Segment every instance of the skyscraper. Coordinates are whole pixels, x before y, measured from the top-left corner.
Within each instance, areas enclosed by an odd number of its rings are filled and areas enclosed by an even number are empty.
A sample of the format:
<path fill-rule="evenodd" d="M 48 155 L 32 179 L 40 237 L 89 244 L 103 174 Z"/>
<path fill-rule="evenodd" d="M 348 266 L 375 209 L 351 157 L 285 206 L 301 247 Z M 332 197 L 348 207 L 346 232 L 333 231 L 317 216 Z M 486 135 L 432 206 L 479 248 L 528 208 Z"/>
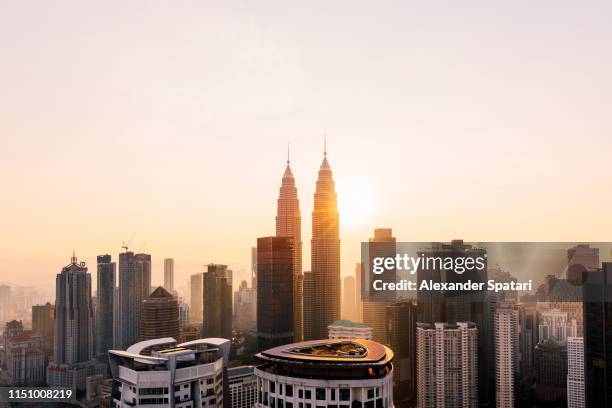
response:
<path fill-rule="evenodd" d="M 314 283 L 314 292 L 318 299 L 312 306 L 312 327 L 311 334 L 313 338 L 318 339 L 327 338 L 327 326 L 340 318 L 340 301 L 341 297 L 340 284 L 340 250 L 339 227 L 339 215 L 337 209 L 337 198 L 331 169 L 328 162 L 325 148 L 323 161 L 320 167 L 314 197 L 314 208 L 312 216 L 311 265 Z"/>
<path fill-rule="evenodd" d="M 174 258 L 165 258 L 164 261 L 164 288 L 172 294 L 174 290 Z"/>
<path fill-rule="evenodd" d="M 118 348 L 127 348 L 138 341 L 139 337 L 139 325 L 141 317 L 141 310 L 142 302 L 145 297 L 143 291 L 143 281 L 144 281 L 142 264 L 139 263 L 133 252 L 127 251 L 119 254 L 119 312 L 118 327 L 119 333 L 117 337 L 119 341 Z"/>
<path fill-rule="evenodd" d="M 45 385 L 45 375 L 46 371 L 45 360 L 45 353 L 43 349 L 43 337 L 32 331 L 22 331 L 7 340 L 7 347 L 4 351 L 6 363 L 7 372 L 10 384 L 16 386 L 41 386 Z"/>
<path fill-rule="evenodd" d="M 96 352 L 100 354 L 105 354 L 108 350 L 113 348 L 114 330 L 114 315 L 116 276 L 116 267 L 115 263 L 111 261 L 111 255 L 101 255 L 97 257 L 97 298 L 98 303 L 96 311 Z"/>
<path fill-rule="evenodd" d="M 191 324 L 201 324 L 203 316 L 203 293 L 202 286 L 203 274 L 201 273 L 191 274 L 190 281 L 190 320 Z"/>
<path fill-rule="evenodd" d="M 295 275 L 293 262 L 295 258 L 292 237 L 263 237 L 257 239 L 258 259 L 257 263 L 258 267 L 257 310 L 257 327 L 258 349 L 262 350 L 286 344 L 292 343 L 294 336 L 294 284 Z"/>
<path fill-rule="evenodd" d="M 567 342 L 568 369 L 567 382 L 567 398 L 568 408 L 585 408 L 585 388 L 584 365 L 584 345 L 582 337 L 568 337 Z"/>
<path fill-rule="evenodd" d="M 612 317 L 612 262 L 604 262 L 600 270 L 588 273 L 588 278 L 583 286 L 584 312 L 584 334 L 586 403 L 586 407 L 609 407 L 612 403 L 612 373 L 607 372 L 607 368 L 612 366 Z"/>
<path fill-rule="evenodd" d="M 395 300 L 395 291 L 369 291 L 367 299 L 363 301 L 363 323 L 373 328 L 373 339 L 383 344 L 387 344 L 387 331 L 385 326 L 387 306 Z M 390 257 L 392 258 L 396 256 L 396 240 L 392 233 L 392 229 L 388 228 L 379 228 L 374 230 L 374 237 L 371 237 L 366 247 L 368 260 L 368 265 L 373 265 L 373 259 L 379 257 Z M 387 283 L 396 283 L 396 269 L 391 269 L 380 275 L 375 278 Z M 369 275 L 367 282 L 372 282 L 375 276 L 369 267 L 367 270 Z"/>
<path fill-rule="evenodd" d="M 91 277 L 84 262 L 77 263 L 77 258 L 73 255 L 70 264 L 64 267 L 56 277 L 55 329 L 54 352 L 53 360 L 47 368 L 47 382 L 50 387 L 74 387 L 79 391 L 83 391 L 85 387 L 85 380 L 87 376 L 97 374 L 95 360 L 91 360 L 94 353 L 94 319 L 91 292 Z"/>
<path fill-rule="evenodd" d="M 419 408 L 434 407 L 469 407 L 474 408 L 478 406 L 478 386 L 477 329 L 474 323 L 468 322 L 460 322 L 456 324 L 440 323 L 431 324 L 423 323 L 417 323 L 417 404 Z"/>
<path fill-rule="evenodd" d="M 303 285 L 302 262 L 301 221 L 301 216 L 295 181 L 290 166 L 289 156 L 287 159 L 287 164 L 279 191 L 279 197 L 277 201 L 276 232 L 276 237 L 287 237 L 292 239 L 293 257 L 292 263 L 293 301 L 293 325 L 294 341 L 301 341 L 303 337 Z M 259 261 L 259 250 L 258 252 L 258 263 Z"/>
<path fill-rule="evenodd" d="M 47 302 L 45 305 L 32 305 L 32 330 L 43 338 L 43 349 L 45 353 L 45 359 L 47 360 L 53 355 L 54 339 L 54 324 L 55 326 L 54 317 L 55 312 L 54 310 L 54 306 Z"/>
<path fill-rule="evenodd" d="M 146 299 L 152 291 L 151 281 L 152 267 L 152 262 L 150 254 L 142 253 L 138 253 L 134 255 L 137 264 L 137 268 L 141 271 L 139 272 L 142 276 L 141 288 L 142 294 L 142 300 Z"/>
<path fill-rule="evenodd" d="M 203 275 L 203 295 L 204 313 L 202 331 L 203 337 L 214 337 L 232 339 L 232 271 L 228 269 L 226 265 L 214 264 L 208 264 L 207 271 Z"/>
<path fill-rule="evenodd" d="M 518 373 L 518 368 L 517 359 L 520 355 L 518 338 L 519 334 L 519 320 L 518 311 L 510 307 L 501 307 L 496 310 L 494 319 L 495 329 L 496 387 L 496 406 L 499 408 L 514 408 L 515 392 L 518 387 L 515 383 L 515 377 Z"/>
<path fill-rule="evenodd" d="M 405 406 L 407 402 L 415 399 L 416 395 L 416 318 L 417 313 L 416 304 L 410 301 L 402 301 L 393 303 L 387 305 L 386 318 L 386 326 L 388 346 L 394 351 L 394 371 L 393 375 L 394 389 L 394 399 L 395 407 Z"/>
<path fill-rule="evenodd" d="M 536 379 L 535 390 L 536 402 L 537 406 L 555 406 L 560 407 L 567 406 L 567 373 L 568 375 L 567 347 L 565 343 L 556 341 L 552 338 L 538 344 L 535 348 L 535 373 Z"/>
<path fill-rule="evenodd" d="M 142 318 L 140 322 L 140 341 L 170 337 L 176 339 L 179 337 L 179 310 L 177 301 L 164 287 L 159 286 L 143 301 L 142 308 Z"/>

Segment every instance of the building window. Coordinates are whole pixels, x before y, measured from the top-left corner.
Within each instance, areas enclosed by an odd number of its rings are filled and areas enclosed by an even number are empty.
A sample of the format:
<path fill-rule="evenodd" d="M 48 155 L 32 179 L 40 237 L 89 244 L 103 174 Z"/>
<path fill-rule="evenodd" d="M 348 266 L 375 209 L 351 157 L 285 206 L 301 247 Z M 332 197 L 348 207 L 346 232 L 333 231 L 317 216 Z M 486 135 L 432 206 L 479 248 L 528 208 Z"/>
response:
<path fill-rule="evenodd" d="M 367 398 L 369 399 L 373 399 L 374 397 L 374 389 L 368 389 L 367 394 Z"/>
<path fill-rule="evenodd" d="M 316 400 L 325 400 L 326 398 L 326 393 L 324 388 L 316 388 L 316 392 L 315 390 L 316 396 Z"/>
<path fill-rule="evenodd" d="M 274 393 L 276 392 L 275 389 L 275 383 L 273 382 L 268 383 L 270 384 L 270 392 Z"/>
<path fill-rule="evenodd" d="M 310 399 L 312 398 L 311 394 L 311 390 L 305 390 L 305 399 Z M 309 405 L 308 403 L 307 405 Z M 310 408 L 309 406 L 308 408 Z"/>
<path fill-rule="evenodd" d="M 292 397 L 293 395 L 293 386 L 288 384 L 286 385 L 285 386 L 285 395 L 288 397 Z"/>
<path fill-rule="evenodd" d="M 298 392 L 298 398 L 301 398 L 299 399 L 303 398 L 303 389 L 299 389 Z"/>
<path fill-rule="evenodd" d="M 339 396 L 340 401 L 349 401 L 350 399 L 350 389 L 343 388 L 339 390 Z"/>

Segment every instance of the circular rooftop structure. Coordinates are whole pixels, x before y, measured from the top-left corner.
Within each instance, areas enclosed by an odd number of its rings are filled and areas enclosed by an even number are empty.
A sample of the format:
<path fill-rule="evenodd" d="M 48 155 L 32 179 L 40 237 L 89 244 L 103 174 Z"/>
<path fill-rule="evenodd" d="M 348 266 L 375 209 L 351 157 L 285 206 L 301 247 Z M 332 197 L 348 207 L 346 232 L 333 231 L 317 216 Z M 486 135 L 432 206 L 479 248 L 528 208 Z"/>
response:
<path fill-rule="evenodd" d="M 264 364 L 257 368 L 266 372 L 299 377 L 318 378 L 377 378 L 386 376 L 392 369 L 393 351 L 387 347 L 374 341 L 361 339 L 324 339 L 288 344 L 263 351 L 255 356 Z"/>

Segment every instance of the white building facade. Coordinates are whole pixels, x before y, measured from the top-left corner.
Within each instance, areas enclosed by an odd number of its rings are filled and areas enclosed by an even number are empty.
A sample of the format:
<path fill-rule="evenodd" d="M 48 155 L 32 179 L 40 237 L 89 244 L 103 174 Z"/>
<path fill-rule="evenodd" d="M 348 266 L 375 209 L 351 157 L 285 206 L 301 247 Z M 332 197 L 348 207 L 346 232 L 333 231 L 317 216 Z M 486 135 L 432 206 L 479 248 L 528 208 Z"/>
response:
<path fill-rule="evenodd" d="M 417 407 L 478 407 L 478 376 L 477 343 L 478 331 L 475 324 L 470 322 L 460 322 L 456 324 L 438 323 L 433 324 L 417 323 Z"/>
<path fill-rule="evenodd" d="M 118 408 L 136 407 L 159 408 L 163 407 L 180 408 L 199 408 L 204 406 L 212 408 L 223 408 L 224 371 L 229 359 L 230 340 L 214 338 L 197 340 L 177 345 L 173 338 L 163 338 L 136 343 L 125 351 L 114 350 L 108 351 L 113 379 L 112 395 L 113 407 Z"/>
<path fill-rule="evenodd" d="M 568 408 L 585 408 L 585 386 L 584 363 L 584 343 L 582 337 L 568 337 L 567 342 L 568 373 L 567 380 L 567 396 Z"/>
<path fill-rule="evenodd" d="M 328 326 L 328 334 L 330 339 L 357 339 L 357 338 L 361 339 L 372 340 L 373 333 L 373 329 L 365 324 L 353 322 L 349 320 L 336 320 Z"/>
<path fill-rule="evenodd" d="M 230 408 L 253 408 L 256 402 L 257 392 L 257 380 L 254 372 L 255 368 L 254 366 L 239 366 L 227 370 L 227 380 L 229 384 L 230 400 Z"/>
<path fill-rule="evenodd" d="M 255 356 L 264 363 L 254 369 L 257 380 L 257 400 L 255 408 L 314 408 L 319 406 L 345 408 L 393 408 L 392 350 L 376 342 L 361 339 L 351 340 L 338 340 L 330 339 L 309 341 L 285 345 L 264 351 Z"/>

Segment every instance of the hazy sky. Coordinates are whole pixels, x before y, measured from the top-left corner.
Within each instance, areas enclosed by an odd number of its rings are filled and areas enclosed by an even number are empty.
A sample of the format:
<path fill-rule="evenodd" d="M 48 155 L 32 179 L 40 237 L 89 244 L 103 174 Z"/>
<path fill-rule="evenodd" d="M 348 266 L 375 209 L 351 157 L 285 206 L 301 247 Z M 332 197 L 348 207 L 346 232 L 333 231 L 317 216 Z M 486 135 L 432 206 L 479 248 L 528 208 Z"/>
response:
<path fill-rule="evenodd" d="M 612 3 L 563 1 L 329 2 L 244 1 L 240 2 L 57 2 L 0 1 L 0 281 L 53 285 L 55 275 L 68 260 L 73 249 L 92 266 L 98 253 L 116 254 L 136 229 L 133 247 L 153 254 L 155 283 L 161 281 L 163 257 L 175 257 L 178 287 L 205 262 L 227 263 L 236 271 L 248 268 L 257 236 L 273 235 L 277 194 L 285 164 L 286 144 L 290 143 L 303 220 L 304 268 L 310 267 L 310 213 L 325 132 L 341 210 L 342 274 L 352 273 L 359 256 L 359 242 L 371 236 L 374 227 L 393 227 L 396 238 L 406 241 L 451 240 L 559 241 L 612 240 L 612 124 Z"/>

